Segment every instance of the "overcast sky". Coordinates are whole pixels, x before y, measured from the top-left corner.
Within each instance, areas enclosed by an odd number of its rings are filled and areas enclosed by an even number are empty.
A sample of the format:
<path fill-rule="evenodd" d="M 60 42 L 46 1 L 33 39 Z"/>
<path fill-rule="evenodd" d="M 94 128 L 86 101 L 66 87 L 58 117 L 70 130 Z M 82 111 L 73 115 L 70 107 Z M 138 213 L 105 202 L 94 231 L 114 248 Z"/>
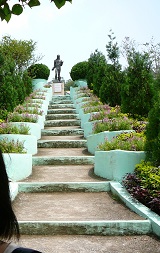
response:
<path fill-rule="evenodd" d="M 0 22 L 0 39 L 5 35 L 11 35 L 12 38 L 19 40 L 32 40 L 37 43 L 37 49 L 36 53 L 44 55 L 44 56 L 40 63 L 46 64 L 51 70 L 55 58 L 59 53 L 64 63 L 62 67 L 61 75 L 66 80 L 70 79 L 69 73 L 73 65 L 81 61 L 85 61 L 89 58 L 91 53 L 97 49 L 106 55 L 106 46 L 108 39 L 109 30 L 112 29 L 116 37 L 117 41 L 120 45 L 125 36 L 129 37 L 140 43 L 149 42 L 152 37 L 154 37 L 156 43 L 160 43 L 160 0 L 72 0 L 72 4 L 68 3 L 59 10 L 55 7 L 54 3 L 50 3 L 50 0 L 41 0 L 41 6 L 30 8 L 26 7 L 23 13 L 19 16 L 12 16 L 10 23 Z M 48 81 L 53 80 L 54 74 L 52 70 Z"/>

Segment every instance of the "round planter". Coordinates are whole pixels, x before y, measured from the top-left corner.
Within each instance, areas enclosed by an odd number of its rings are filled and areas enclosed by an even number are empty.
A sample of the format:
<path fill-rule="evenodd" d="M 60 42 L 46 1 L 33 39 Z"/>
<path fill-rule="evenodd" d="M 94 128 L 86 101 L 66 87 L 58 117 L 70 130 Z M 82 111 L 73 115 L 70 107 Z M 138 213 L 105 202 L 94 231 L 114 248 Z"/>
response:
<path fill-rule="evenodd" d="M 140 163 L 141 161 L 145 159 L 145 152 L 143 151 L 134 151 L 116 150 L 112 150 L 110 151 L 97 151 L 95 152 L 95 156 L 94 173 L 99 176 L 106 179 L 111 180 L 122 182 L 123 178 L 126 174 L 127 173 L 133 173 L 136 164 Z"/>
<path fill-rule="evenodd" d="M 7 139 L 9 140 L 7 141 L 15 140 L 13 141 L 17 141 L 24 142 L 24 148 L 28 155 L 29 154 L 33 154 L 31 155 L 37 154 L 37 140 L 36 136 L 32 135 L 28 135 L 14 134 L 1 134 L 0 136 L 0 140 Z"/>
<path fill-rule="evenodd" d="M 22 180 L 26 178 L 30 175 L 31 175 L 32 171 L 32 155 L 30 154 L 26 154 L 8 153 L 10 154 L 4 153 L 3 155 L 4 161 L 6 168 L 7 173 L 10 180 L 15 181 L 17 181 Z"/>
<path fill-rule="evenodd" d="M 87 144 L 88 150 L 91 154 L 95 154 L 95 151 L 99 150 L 98 149 L 98 145 L 99 145 L 105 142 L 106 138 L 109 141 L 111 141 L 112 138 L 122 133 L 127 132 L 135 132 L 132 130 L 121 130 L 117 131 L 107 131 L 101 132 L 97 134 L 92 134 L 87 137 Z"/>
<path fill-rule="evenodd" d="M 82 79 L 78 79 L 80 80 L 76 80 L 75 83 L 78 87 L 87 87 L 87 81 Z"/>
<path fill-rule="evenodd" d="M 26 122 L 11 122 L 9 123 L 17 126 L 20 126 L 22 124 L 29 127 L 30 128 L 29 133 L 30 134 L 36 136 L 37 140 L 40 139 L 41 139 L 41 129 L 39 124 L 38 123 Z"/>
<path fill-rule="evenodd" d="M 43 89 L 45 84 L 47 83 L 47 80 L 45 79 L 33 79 L 32 82 L 33 90 L 36 90 Z"/>

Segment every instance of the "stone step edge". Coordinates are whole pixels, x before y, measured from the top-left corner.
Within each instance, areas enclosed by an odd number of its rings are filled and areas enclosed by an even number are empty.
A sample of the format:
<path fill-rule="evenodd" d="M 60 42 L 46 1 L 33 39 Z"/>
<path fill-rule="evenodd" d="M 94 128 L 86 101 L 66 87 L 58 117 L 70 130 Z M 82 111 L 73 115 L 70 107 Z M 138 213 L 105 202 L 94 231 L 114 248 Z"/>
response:
<path fill-rule="evenodd" d="M 84 130 L 82 129 L 74 128 L 76 129 L 65 129 L 61 130 L 55 129 L 56 130 L 52 129 L 42 129 L 41 131 L 41 135 L 44 136 L 65 136 L 70 135 L 68 136 L 75 135 L 82 135 L 84 134 Z"/>
<path fill-rule="evenodd" d="M 109 181 L 107 182 L 19 182 L 18 185 L 18 192 L 42 193 L 45 192 L 106 192 L 110 191 L 110 185 Z"/>
<path fill-rule="evenodd" d="M 21 234 L 34 235 L 55 235 L 59 234 L 64 235 L 99 235 L 112 235 L 116 236 L 121 235 L 139 235 L 150 234 L 152 231 L 151 222 L 148 220 L 143 221 L 137 220 L 111 220 L 113 221 L 105 220 L 99 221 L 37 221 L 19 221 L 20 231 Z"/>
<path fill-rule="evenodd" d="M 87 148 L 87 141 L 85 140 L 38 140 L 37 145 L 38 148 L 67 148 L 65 149 L 72 148 Z"/>
<path fill-rule="evenodd" d="M 94 156 L 63 156 L 54 156 L 50 157 L 46 156 L 40 156 L 36 157 L 32 157 L 32 166 L 41 165 L 56 165 L 54 164 L 61 165 L 73 165 L 71 164 L 79 165 L 94 164 Z"/>

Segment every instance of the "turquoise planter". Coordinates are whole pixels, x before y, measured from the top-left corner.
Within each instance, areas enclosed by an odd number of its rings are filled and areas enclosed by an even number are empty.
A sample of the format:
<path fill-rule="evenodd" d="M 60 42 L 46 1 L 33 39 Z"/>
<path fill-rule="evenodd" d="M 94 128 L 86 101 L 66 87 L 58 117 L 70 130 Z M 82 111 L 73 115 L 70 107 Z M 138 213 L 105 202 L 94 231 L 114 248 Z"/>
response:
<path fill-rule="evenodd" d="M 96 134 L 94 134 L 87 136 L 87 144 L 88 150 L 91 154 L 95 154 L 95 150 L 96 151 L 98 150 L 97 146 L 105 142 L 106 138 L 109 141 L 114 137 L 122 133 L 127 132 L 133 132 L 133 130 L 121 130 L 119 131 L 106 131 Z"/>
<path fill-rule="evenodd" d="M 112 150 L 110 151 L 97 151 L 95 152 L 95 156 L 94 173 L 99 176 L 106 179 L 115 181 L 122 182 L 123 178 L 126 174 L 127 173 L 133 173 L 136 164 L 140 163 L 141 161 L 145 159 L 145 152 L 143 151 L 132 151 L 116 150 Z"/>
<path fill-rule="evenodd" d="M 41 129 L 39 124 L 38 123 L 26 122 L 10 122 L 9 124 L 15 125 L 17 126 L 24 125 L 29 127 L 29 134 L 32 135 L 36 136 L 37 140 L 40 139 L 41 139 Z"/>
<path fill-rule="evenodd" d="M 47 80 L 43 79 L 33 79 L 32 82 L 33 90 L 36 90 L 43 89 L 45 84 L 47 83 Z"/>
<path fill-rule="evenodd" d="M 87 138 L 87 136 L 91 135 L 93 133 L 94 123 L 98 122 L 97 121 L 96 119 L 96 121 L 92 121 L 84 123 L 84 128 L 83 126 L 84 130 L 84 137 Z"/>
<path fill-rule="evenodd" d="M 79 79 L 81 80 L 76 80 L 75 83 L 78 87 L 87 87 L 87 81 L 85 80 L 83 80 Z"/>
<path fill-rule="evenodd" d="M 32 135 L 28 135 L 14 134 L 1 134 L 0 136 L 0 140 L 7 139 L 8 139 L 8 141 L 14 140 L 15 142 L 19 141 L 20 142 L 24 142 L 24 148 L 28 155 L 29 154 L 33 154 L 31 155 L 37 154 L 37 140 L 36 136 Z"/>
<path fill-rule="evenodd" d="M 10 154 L 4 153 L 3 155 L 4 161 L 6 168 L 7 173 L 10 180 L 15 181 L 17 181 L 22 180 L 26 178 L 30 175 L 31 175 L 32 171 L 32 155 L 30 154 L 22 154 L 8 153 Z"/>

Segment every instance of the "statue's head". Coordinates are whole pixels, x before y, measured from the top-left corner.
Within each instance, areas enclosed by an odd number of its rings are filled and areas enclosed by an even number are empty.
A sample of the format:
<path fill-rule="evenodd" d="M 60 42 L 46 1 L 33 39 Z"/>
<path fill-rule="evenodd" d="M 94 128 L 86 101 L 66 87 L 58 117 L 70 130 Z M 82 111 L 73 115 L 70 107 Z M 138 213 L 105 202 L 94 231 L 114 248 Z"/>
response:
<path fill-rule="evenodd" d="M 60 59 L 60 55 L 57 55 L 57 59 Z"/>

